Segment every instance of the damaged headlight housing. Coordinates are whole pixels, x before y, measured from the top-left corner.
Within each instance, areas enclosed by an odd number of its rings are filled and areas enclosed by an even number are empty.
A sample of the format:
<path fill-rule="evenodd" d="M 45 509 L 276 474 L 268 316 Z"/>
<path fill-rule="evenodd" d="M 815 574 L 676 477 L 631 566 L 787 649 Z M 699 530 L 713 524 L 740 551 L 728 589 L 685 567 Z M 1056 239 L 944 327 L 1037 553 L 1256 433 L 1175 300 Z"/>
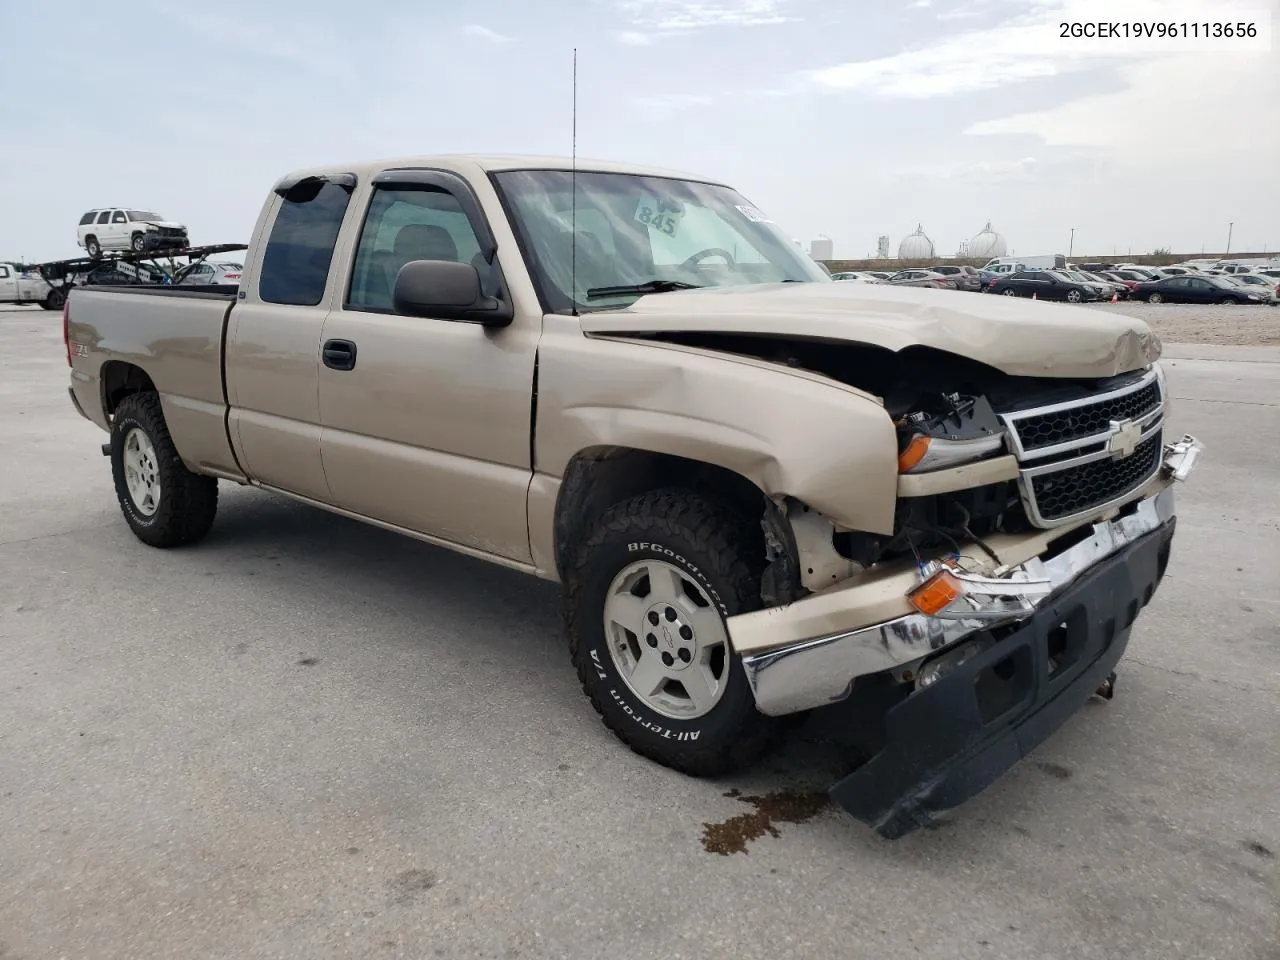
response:
<path fill-rule="evenodd" d="M 899 473 L 921 473 L 948 468 L 983 459 L 998 453 L 1004 447 L 1004 430 L 988 401 L 983 397 L 973 397 L 953 393 L 939 395 L 929 409 L 912 412 L 896 422 L 899 444 Z"/>

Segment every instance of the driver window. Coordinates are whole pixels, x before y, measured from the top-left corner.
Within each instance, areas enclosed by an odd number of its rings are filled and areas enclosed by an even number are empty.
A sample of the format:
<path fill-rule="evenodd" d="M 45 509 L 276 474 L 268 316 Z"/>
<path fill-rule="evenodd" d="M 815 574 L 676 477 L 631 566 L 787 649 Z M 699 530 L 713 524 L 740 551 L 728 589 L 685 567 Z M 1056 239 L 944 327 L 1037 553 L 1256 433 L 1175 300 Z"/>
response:
<path fill-rule="evenodd" d="M 371 199 L 355 255 L 346 307 L 353 309 L 381 312 L 394 312 L 392 296 L 396 276 L 403 265 L 414 260 L 442 260 L 473 264 L 479 272 L 491 269 L 480 254 L 479 242 L 467 216 L 453 195 L 439 189 L 407 185 L 399 185 L 389 188 L 379 188 Z"/>

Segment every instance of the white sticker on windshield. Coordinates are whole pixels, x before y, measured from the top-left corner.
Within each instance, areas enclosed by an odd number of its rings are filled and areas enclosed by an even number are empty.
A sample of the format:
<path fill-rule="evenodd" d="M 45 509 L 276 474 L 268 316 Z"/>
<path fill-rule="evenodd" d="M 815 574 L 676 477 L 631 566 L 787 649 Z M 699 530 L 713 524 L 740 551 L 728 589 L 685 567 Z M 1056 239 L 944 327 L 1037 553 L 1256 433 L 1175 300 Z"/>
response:
<path fill-rule="evenodd" d="M 634 216 L 635 220 L 644 224 L 651 229 L 671 237 L 676 236 L 683 214 L 683 210 L 681 206 L 645 198 L 638 203 Z"/>
<path fill-rule="evenodd" d="M 740 204 L 735 206 L 749 221 L 760 223 L 773 223 L 763 212 L 753 206 Z"/>

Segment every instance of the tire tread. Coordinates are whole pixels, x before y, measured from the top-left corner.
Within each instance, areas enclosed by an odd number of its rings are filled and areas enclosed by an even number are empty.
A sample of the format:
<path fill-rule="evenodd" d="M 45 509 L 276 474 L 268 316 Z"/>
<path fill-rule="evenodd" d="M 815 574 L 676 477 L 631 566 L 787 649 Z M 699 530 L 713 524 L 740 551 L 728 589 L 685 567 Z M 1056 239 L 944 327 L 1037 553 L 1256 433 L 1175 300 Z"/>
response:
<path fill-rule="evenodd" d="M 713 571 L 732 584 L 733 596 L 722 598 L 733 614 L 762 607 L 758 584 L 765 564 L 762 533 L 738 512 L 695 491 L 679 488 L 653 490 L 620 502 L 607 509 L 573 553 L 573 564 L 564 580 L 564 614 L 570 654 L 584 691 L 607 728 L 636 753 L 686 774 L 699 777 L 719 776 L 747 766 L 774 747 L 788 725 L 783 721 L 752 710 L 739 717 L 730 736 L 717 743 L 680 743 L 678 749 L 660 750 L 632 737 L 630 728 L 620 723 L 599 698 L 595 672 L 582 642 L 582 589 L 596 550 L 612 536 L 692 539 Z M 759 540 L 759 550 L 742 550 L 743 544 L 755 544 Z"/>
<path fill-rule="evenodd" d="M 158 394 L 152 390 L 131 394 L 121 402 L 115 413 L 117 423 L 123 418 L 135 419 L 150 435 L 159 461 L 162 489 L 161 503 L 152 525 L 140 529 L 130 521 L 130 527 L 138 538 L 152 546 L 166 548 L 187 545 L 202 539 L 212 527 L 218 506 L 218 484 L 216 478 L 193 473 L 183 464 L 167 426 Z M 130 519 L 125 500 L 129 494 L 119 480 L 117 490 L 126 519 Z M 123 443 L 123 435 L 113 438 L 113 443 Z"/>

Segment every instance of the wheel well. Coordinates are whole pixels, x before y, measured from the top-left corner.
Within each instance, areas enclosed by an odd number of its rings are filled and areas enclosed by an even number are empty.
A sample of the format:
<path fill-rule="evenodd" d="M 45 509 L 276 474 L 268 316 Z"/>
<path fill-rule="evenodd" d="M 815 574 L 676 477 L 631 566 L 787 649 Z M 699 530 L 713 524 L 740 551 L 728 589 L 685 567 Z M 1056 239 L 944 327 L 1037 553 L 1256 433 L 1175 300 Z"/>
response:
<path fill-rule="evenodd" d="M 138 366 L 122 361 L 110 361 L 103 366 L 101 373 L 101 384 L 104 412 L 110 418 L 118 406 L 127 396 L 156 389 L 150 377 Z"/>
<path fill-rule="evenodd" d="M 647 491 L 668 486 L 683 486 L 702 491 L 739 510 L 753 521 L 759 520 L 773 504 L 758 486 L 743 476 L 723 467 L 682 457 L 625 447 L 600 447 L 582 451 L 571 460 L 565 471 L 556 505 L 555 526 L 556 569 L 562 572 L 571 568 L 571 551 L 598 517 L 612 504 Z"/>

